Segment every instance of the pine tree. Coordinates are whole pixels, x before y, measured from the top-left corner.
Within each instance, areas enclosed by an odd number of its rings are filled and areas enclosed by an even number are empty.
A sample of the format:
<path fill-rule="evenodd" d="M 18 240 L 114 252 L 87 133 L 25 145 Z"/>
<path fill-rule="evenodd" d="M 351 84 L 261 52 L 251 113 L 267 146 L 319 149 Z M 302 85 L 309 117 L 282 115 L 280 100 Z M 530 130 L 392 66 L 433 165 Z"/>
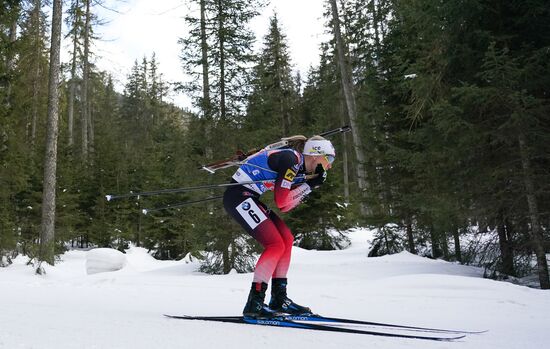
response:
<path fill-rule="evenodd" d="M 235 118 L 243 111 L 244 99 L 248 92 L 249 85 L 248 76 L 250 64 L 253 60 L 252 45 L 254 37 L 247 25 L 250 20 L 259 14 L 258 10 L 263 4 L 259 1 L 251 1 L 201 0 L 194 4 L 200 6 L 203 19 L 187 16 L 186 21 L 191 27 L 188 37 L 180 39 L 182 46 L 182 60 L 185 70 L 195 78 L 185 86 L 187 91 L 194 93 L 202 91 L 200 77 L 207 72 L 210 89 L 207 94 L 212 99 L 208 102 L 212 105 L 212 114 L 215 119 L 226 120 Z M 202 95 L 194 94 L 196 105 L 202 106 L 201 98 L 205 97 L 204 90 Z M 203 53 L 206 46 L 206 55 Z"/>
<path fill-rule="evenodd" d="M 246 98 L 250 90 L 249 76 L 250 66 L 254 59 L 252 48 L 254 37 L 247 25 L 252 18 L 257 15 L 261 5 L 260 1 L 199 0 L 191 3 L 199 7 L 200 17 L 186 16 L 186 21 L 191 27 L 189 36 L 181 39 L 182 48 L 182 62 L 187 73 L 192 74 L 193 80 L 185 85 L 185 90 L 191 92 L 197 106 L 201 108 L 201 114 L 205 119 L 194 124 L 201 128 L 201 138 L 197 141 L 207 159 L 212 155 L 237 146 L 238 128 L 242 122 Z M 221 266 L 223 272 L 227 273 L 233 268 L 232 261 L 237 260 L 231 257 L 231 251 L 238 236 L 242 234 L 234 224 L 227 225 L 227 220 L 217 219 L 223 224 L 213 224 L 215 220 L 225 214 L 221 208 L 209 204 L 205 212 L 207 218 L 204 223 L 205 235 L 211 242 L 210 247 L 213 251 L 214 259 L 221 260 L 221 264 L 214 261 L 213 265 Z M 209 226 L 205 226 L 209 222 L 213 223 Z"/>
<path fill-rule="evenodd" d="M 270 19 L 269 31 L 264 40 L 264 45 L 258 58 L 258 62 L 254 69 L 252 80 L 252 91 L 248 99 L 248 103 L 245 127 L 248 134 L 254 134 L 253 138 L 265 141 L 291 135 L 292 120 L 296 118 L 295 109 L 299 95 L 291 74 L 291 65 L 286 36 L 282 33 L 276 13 Z M 296 127 L 293 127 L 295 133 Z"/>
<path fill-rule="evenodd" d="M 538 76 L 546 76 L 536 48 L 545 39 L 524 28 L 534 28 L 538 34 L 545 15 L 531 18 L 528 27 L 516 27 L 516 22 L 522 22 L 527 16 L 520 15 L 518 20 L 511 20 L 512 7 L 523 14 L 524 7 L 513 5 L 495 8 L 474 1 L 464 4 L 437 4 L 428 2 L 394 3 L 392 20 L 388 22 L 389 34 L 383 44 L 384 50 L 378 65 L 385 78 L 378 83 L 381 98 L 376 104 L 381 116 L 376 126 L 384 135 L 384 142 L 380 142 L 385 181 L 391 181 L 390 189 L 381 187 L 392 206 L 391 212 L 402 220 L 410 233 L 416 228 L 416 241 L 420 243 L 427 231 L 434 255 L 441 253 L 446 258 L 450 258 L 448 239 L 452 235 L 457 259 L 464 258 L 460 248 L 460 231 L 476 220 L 481 225 L 498 227 L 504 270 L 514 271 L 510 245 L 531 240 L 530 228 L 521 222 L 538 217 L 538 203 L 547 201 L 541 193 L 536 184 L 547 182 L 538 178 L 541 154 L 545 153 L 544 122 L 531 106 L 545 104 L 536 93 L 547 81 L 543 78 L 518 78 L 536 69 Z M 534 233 L 535 246 L 541 246 L 542 236 Z M 524 207 L 515 204 L 518 197 L 526 197 Z M 536 135 L 526 138 L 523 148 L 522 133 Z M 415 242 L 409 233 L 409 246 Z M 544 5 L 538 3 L 534 6 L 540 10 Z M 540 125 L 536 131 L 528 125 Z M 519 94 L 511 91 L 526 91 Z"/>

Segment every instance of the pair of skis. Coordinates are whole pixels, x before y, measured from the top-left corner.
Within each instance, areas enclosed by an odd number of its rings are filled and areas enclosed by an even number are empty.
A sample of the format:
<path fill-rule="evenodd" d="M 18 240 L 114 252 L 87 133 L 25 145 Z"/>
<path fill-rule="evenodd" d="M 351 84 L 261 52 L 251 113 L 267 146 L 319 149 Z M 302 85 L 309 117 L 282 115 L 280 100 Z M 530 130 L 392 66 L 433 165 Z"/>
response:
<path fill-rule="evenodd" d="M 332 317 L 326 317 L 317 315 L 303 316 L 281 316 L 265 319 L 261 319 L 239 316 L 187 316 L 165 315 L 166 317 L 175 319 L 209 321 L 242 324 L 258 325 L 311 330 L 343 333 L 347 333 L 380 336 L 398 338 L 427 340 L 438 341 L 451 341 L 463 338 L 468 334 L 479 334 L 486 331 L 466 331 L 421 327 L 374 322 Z M 385 329 L 385 331 L 377 329 L 371 330 L 365 330 L 369 327 Z M 407 332 L 413 332 L 416 334 L 404 334 L 405 330 Z M 392 333 L 390 330 L 398 331 L 401 333 Z"/>

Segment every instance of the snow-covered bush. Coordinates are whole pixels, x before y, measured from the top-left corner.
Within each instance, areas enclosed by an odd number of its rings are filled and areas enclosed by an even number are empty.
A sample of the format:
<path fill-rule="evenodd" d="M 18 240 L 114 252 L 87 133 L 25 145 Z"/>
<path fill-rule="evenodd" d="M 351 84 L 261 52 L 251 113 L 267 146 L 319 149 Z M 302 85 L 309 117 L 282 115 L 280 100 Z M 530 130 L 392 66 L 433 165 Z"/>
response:
<path fill-rule="evenodd" d="M 125 254 L 117 250 L 108 248 L 97 248 L 91 250 L 87 253 L 86 260 L 86 268 L 87 274 L 93 274 L 97 273 L 106 272 L 116 271 L 121 269 L 125 266 L 127 262 Z"/>

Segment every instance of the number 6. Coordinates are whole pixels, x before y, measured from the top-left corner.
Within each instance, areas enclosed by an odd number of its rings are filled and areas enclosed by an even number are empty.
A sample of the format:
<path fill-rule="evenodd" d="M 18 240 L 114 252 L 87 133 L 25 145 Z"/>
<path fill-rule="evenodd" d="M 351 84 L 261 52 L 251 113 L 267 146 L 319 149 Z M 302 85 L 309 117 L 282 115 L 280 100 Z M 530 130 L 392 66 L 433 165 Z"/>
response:
<path fill-rule="evenodd" d="M 248 213 L 251 217 L 256 223 L 260 223 L 261 219 L 255 214 L 253 210 L 249 210 Z"/>

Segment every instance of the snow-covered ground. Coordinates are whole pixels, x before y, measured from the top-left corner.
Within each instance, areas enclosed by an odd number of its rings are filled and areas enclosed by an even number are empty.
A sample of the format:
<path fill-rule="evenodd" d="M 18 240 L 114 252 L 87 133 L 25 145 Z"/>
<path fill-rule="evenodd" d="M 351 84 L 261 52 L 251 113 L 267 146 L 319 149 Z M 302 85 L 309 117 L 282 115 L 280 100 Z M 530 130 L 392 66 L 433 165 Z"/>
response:
<path fill-rule="evenodd" d="M 27 258 L 19 257 L 9 268 L 0 268 L 0 348 L 241 348 L 245 347 L 266 348 L 420 348 L 424 349 L 437 348 L 547 348 L 550 341 L 550 292 L 481 278 L 482 271 L 476 268 L 418 257 L 407 253 L 375 258 L 366 258 L 371 234 L 367 229 L 350 232 L 351 248 L 339 251 L 310 251 L 294 248 L 289 280 L 289 297 L 323 315 L 423 326 L 477 330 L 488 329 L 487 333 L 469 336 L 456 342 L 435 342 L 244 325 L 173 320 L 166 318 L 161 314 L 239 315 L 244 305 L 252 278 L 251 274 L 208 275 L 196 272 L 197 263 L 182 261 L 156 261 L 141 248 L 131 248 L 126 255 L 127 263 L 121 270 L 87 275 L 86 270 L 86 251 L 68 251 L 55 267 L 48 267 L 46 276 L 36 276 L 32 268 L 25 265 Z"/>

